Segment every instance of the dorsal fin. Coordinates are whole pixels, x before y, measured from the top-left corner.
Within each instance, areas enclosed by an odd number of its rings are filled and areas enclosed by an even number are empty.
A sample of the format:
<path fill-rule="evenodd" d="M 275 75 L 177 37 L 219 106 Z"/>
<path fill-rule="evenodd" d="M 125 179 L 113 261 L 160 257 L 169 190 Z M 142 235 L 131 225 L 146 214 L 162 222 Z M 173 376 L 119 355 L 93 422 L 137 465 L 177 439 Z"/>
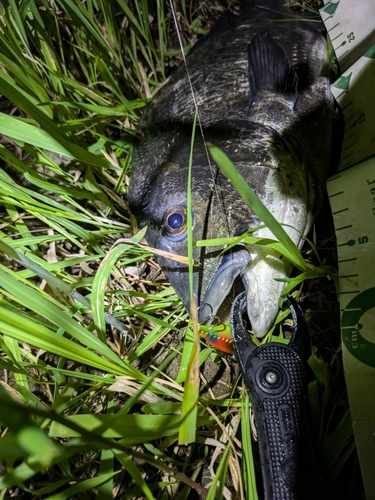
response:
<path fill-rule="evenodd" d="M 254 36 L 248 47 L 249 76 L 250 92 L 250 106 L 256 105 L 256 96 L 259 91 L 264 90 L 270 90 L 283 95 L 293 109 L 298 96 L 297 88 L 298 78 L 294 69 L 290 67 L 288 59 L 284 50 L 280 45 L 276 43 L 267 29 Z"/>

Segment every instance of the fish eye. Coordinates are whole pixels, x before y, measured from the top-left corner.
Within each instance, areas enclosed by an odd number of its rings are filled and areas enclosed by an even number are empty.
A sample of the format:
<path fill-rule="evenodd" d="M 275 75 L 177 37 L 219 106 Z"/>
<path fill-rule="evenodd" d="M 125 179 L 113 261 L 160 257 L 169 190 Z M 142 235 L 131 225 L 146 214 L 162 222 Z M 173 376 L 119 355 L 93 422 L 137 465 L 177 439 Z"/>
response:
<path fill-rule="evenodd" d="M 186 208 L 182 206 L 173 206 L 166 211 L 164 215 L 164 221 L 165 235 L 173 238 L 184 235 L 186 231 L 186 220 L 187 222 Z"/>

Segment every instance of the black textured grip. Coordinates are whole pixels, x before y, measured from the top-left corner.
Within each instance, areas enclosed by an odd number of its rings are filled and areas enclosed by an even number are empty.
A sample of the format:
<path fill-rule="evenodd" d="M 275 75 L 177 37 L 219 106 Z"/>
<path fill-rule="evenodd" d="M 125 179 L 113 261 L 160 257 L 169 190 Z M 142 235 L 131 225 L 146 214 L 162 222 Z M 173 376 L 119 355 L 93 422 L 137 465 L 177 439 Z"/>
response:
<path fill-rule="evenodd" d="M 313 449 L 309 429 L 307 407 L 307 383 L 304 363 L 296 351 L 287 345 L 279 343 L 269 343 L 254 350 L 245 363 L 245 376 L 251 400 L 254 408 L 262 466 L 265 495 L 265 500 L 274 500 L 305 499 L 313 497 L 315 489 L 311 483 L 311 474 L 315 469 Z"/>

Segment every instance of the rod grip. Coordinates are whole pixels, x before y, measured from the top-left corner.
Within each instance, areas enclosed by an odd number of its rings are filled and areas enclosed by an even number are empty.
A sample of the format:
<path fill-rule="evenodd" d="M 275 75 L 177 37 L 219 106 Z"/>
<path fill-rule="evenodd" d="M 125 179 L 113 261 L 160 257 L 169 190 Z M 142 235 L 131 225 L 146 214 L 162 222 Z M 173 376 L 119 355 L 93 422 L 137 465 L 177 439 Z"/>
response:
<path fill-rule="evenodd" d="M 291 500 L 316 498 L 317 491 L 313 483 L 313 478 L 317 479 L 315 473 L 315 459 L 308 416 L 307 376 L 304 363 L 297 352 L 289 346 L 281 343 L 269 343 L 254 350 L 247 360 L 245 366 L 245 378 L 248 388 L 250 398 L 254 407 L 263 477 L 265 500 Z"/>

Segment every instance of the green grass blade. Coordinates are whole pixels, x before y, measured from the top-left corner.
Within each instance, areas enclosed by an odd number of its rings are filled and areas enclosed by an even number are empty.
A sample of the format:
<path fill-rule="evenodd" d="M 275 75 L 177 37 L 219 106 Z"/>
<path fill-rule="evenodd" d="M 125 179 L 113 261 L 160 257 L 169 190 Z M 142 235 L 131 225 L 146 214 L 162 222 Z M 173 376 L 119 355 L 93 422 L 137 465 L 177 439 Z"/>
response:
<path fill-rule="evenodd" d="M 69 150 L 63 147 L 59 141 L 53 138 L 46 132 L 42 129 L 31 125 L 15 117 L 1 113 L 0 114 L 0 133 L 13 139 L 25 142 L 28 144 L 48 150 L 70 157 L 74 157 Z"/>
<path fill-rule="evenodd" d="M 24 342 L 60 356 L 67 357 L 71 359 L 110 373 L 121 375 L 135 375 L 135 369 L 127 369 L 120 365 L 120 366 L 104 359 L 80 345 L 61 336 L 37 322 L 33 321 L 18 313 L 17 310 L 11 307 L 4 301 L 0 301 L 0 331 L 5 334 L 19 341 Z"/>
<path fill-rule="evenodd" d="M 101 263 L 99 268 L 94 278 L 92 289 L 92 294 L 91 298 L 93 318 L 99 338 L 105 343 L 106 325 L 104 307 L 104 293 L 107 282 L 110 275 L 113 270 L 115 264 L 121 255 L 125 253 L 129 249 L 129 245 L 124 245 L 120 244 L 112 248 Z"/>
<path fill-rule="evenodd" d="M 169 415 L 160 415 L 124 414 L 118 415 L 108 415 L 102 414 L 90 415 L 74 415 L 67 418 L 67 424 L 72 423 L 77 425 L 81 428 L 92 432 L 97 435 L 107 438 L 121 438 L 120 443 L 124 446 L 129 446 L 159 439 L 168 436 L 177 436 L 181 422 L 181 416 Z M 52 437 L 79 437 L 79 432 L 75 428 L 71 428 L 58 422 L 52 422 L 49 434 Z M 214 420 L 211 416 L 199 416 L 197 422 L 199 426 L 206 425 Z"/>
<path fill-rule="evenodd" d="M 62 492 L 53 495 L 49 497 L 49 500 L 67 500 L 75 497 L 75 495 L 79 495 L 86 491 L 90 489 L 99 487 L 107 483 L 113 479 L 121 471 L 113 471 L 115 472 L 104 474 L 100 474 L 96 477 L 88 479 L 81 481 L 77 484 L 66 489 Z"/>
<path fill-rule="evenodd" d="M 17 301 L 21 304 L 27 306 L 38 314 L 49 319 L 56 326 L 63 329 L 78 340 L 88 347 L 99 352 L 121 365 L 124 364 L 114 353 L 90 332 L 67 315 L 64 307 L 59 307 L 43 296 L 35 290 L 19 282 L 12 276 L 0 270 L 0 274 L 1 286 L 10 294 L 14 297 L 17 297 Z"/>
<path fill-rule="evenodd" d="M 190 354 L 184 391 L 184 396 L 182 408 L 182 422 L 179 434 L 179 444 L 185 444 L 190 443 L 195 441 L 196 433 L 196 422 L 198 411 L 199 387 L 199 348 L 200 350 L 198 329 L 197 308 L 196 298 L 193 291 L 193 268 L 194 264 L 193 253 L 193 234 L 192 205 L 191 194 L 192 172 L 193 153 L 197 118 L 197 112 L 194 118 L 191 140 L 187 192 L 187 215 L 188 249 L 189 273 L 190 307 L 190 314 L 192 318 L 193 332 L 193 346 Z"/>
<path fill-rule="evenodd" d="M 125 470 L 129 473 L 139 488 L 146 497 L 146 498 L 150 500 L 155 500 L 149 487 L 142 476 L 141 472 L 132 460 L 128 455 L 122 452 L 115 450 L 114 454 L 123 466 Z"/>
<path fill-rule="evenodd" d="M 6 346 L 8 352 L 10 352 L 14 361 L 20 366 L 22 362 L 22 356 L 20 348 L 17 340 L 9 337 L 4 337 L 4 347 Z M 28 378 L 26 373 L 18 372 L 14 373 L 15 380 L 17 384 L 22 387 L 29 388 Z"/>
<path fill-rule="evenodd" d="M 252 440 L 250 422 L 250 403 L 248 394 L 244 397 L 241 410 L 241 425 L 243 449 L 242 473 L 246 494 L 246 500 L 258 500 L 257 488 L 255 478 L 255 472 L 253 455 L 252 450 Z"/>
<path fill-rule="evenodd" d="M 245 244 L 254 245 L 261 245 L 268 246 L 287 258 L 295 267 L 300 268 L 301 264 L 299 259 L 296 259 L 295 254 L 291 253 L 290 250 L 278 241 L 273 239 L 253 236 L 249 233 L 255 232 L 252 230 L 249 232 L 245 233 L 239 237 L 220 238 L 214 239 L 201 240 L 193 243 L 197 247 L 225 245 L 229 248 L 241 242 Z M 305 262 L 305 270 L 313 266 Z M 263 225 L 256 229 L 261 229 L 267 226 Z"/>
<path fill-rule="evenodd" d="M 218 468 L 215 474 L 213 481 L 206 498 L 208 500 L 221 500 L 223 497 L 223 490 L 227 474 L 231 445 L 229 442 L 226 447 Z M 219 483 L 221 485 L 218 487 Z"/>
<path fill-rule="evenodd" d="M 52 150 L 56 147 L 56 142 L 60 144 L 65 151 L 67 151 L 66 155 L 77 159 L 84 162 L 90 163 L 99 167 L 110 168 L 110 166 L 106 160 L 90 153 L 62 135 L 51 119 L 47 115 L 31 102 L 31 100 L 18 90 L 14 82 L 12 85 L 9 81 L 9 77 L 0 69 L 0 82 L 3 94 L 9 99 L 17 104 L 22 109 L 40 124 L 47 134 L 49 134 L 55 141 L 51 142 Z M 46 135 L 41 139 L 46 138 Z"/>
<path fill-rule="evenodd" d="M 239 193 L 253 211 L 264 223 L 272 232 L 275 236 L 294 257 L 295 260 L 298 264 L 298 268 L 303 271 L 306 269 L 306 264 L 297 247 L 285 231 L 281 225 L 269 211 L 257 196 L 245 180 L 237 170 L 226 154 L 212 144 L 208 144 L 209 150 L 214 160 L 224 173 L 230 180 Z"/>

